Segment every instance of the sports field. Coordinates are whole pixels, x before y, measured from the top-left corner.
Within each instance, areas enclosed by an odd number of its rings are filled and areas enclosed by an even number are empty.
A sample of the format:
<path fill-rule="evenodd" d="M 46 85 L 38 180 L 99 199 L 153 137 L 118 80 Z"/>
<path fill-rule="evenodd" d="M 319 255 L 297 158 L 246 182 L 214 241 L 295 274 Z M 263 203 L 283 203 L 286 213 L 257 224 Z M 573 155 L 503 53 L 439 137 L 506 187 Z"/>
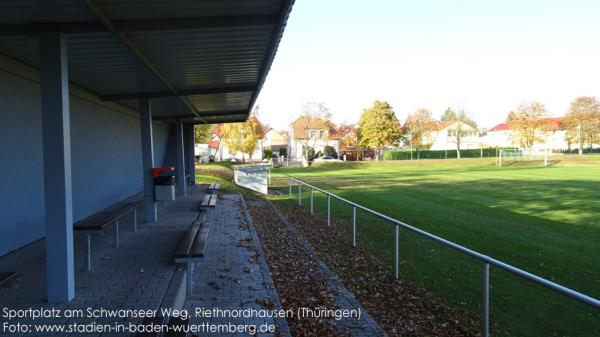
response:
<path fill-rule="evenodd" d="M 286 173 L 360 204 L 457 243 L 600 299 L 600 156 L 580 158 L 574 157 L 561 157 L 550 167 L 545 168 L 535 163 L 516 163 L 498 169 L 490 159 L 434 160 L 322 164 L 306 168 L 286 168 L 273 170 L 273 181 L 287 192 Z M 491 311 L 493 323 L 492 332 L 496 335 L 527 336 L 600 336 L 600 315 L 597 311 L 492 267 L 491 276 Z M 478 315 L 481 286 L 481 264 L 473 259 L 406 231 L 401 231 L 400 250 L 402 276 L 443 298 L 461 310 Z M 374 251 L 390 264 L 392 257 L 392 226 L 359 211 L 358 218 L 359 244 Z M 337 223 L 349 228 L 351 208 L 334 201 L 332 207 Z M 315 193 L 315 211 L 324 213 L 326 204 L 325 198 Z M 287 194 L 278 198 L 279 202 L 290 202 Z M 303 195 L 305 208 L 310 194 L 306 191 Z M 294 188 L 293 198 L 297 198 L 298 189 Z"/>

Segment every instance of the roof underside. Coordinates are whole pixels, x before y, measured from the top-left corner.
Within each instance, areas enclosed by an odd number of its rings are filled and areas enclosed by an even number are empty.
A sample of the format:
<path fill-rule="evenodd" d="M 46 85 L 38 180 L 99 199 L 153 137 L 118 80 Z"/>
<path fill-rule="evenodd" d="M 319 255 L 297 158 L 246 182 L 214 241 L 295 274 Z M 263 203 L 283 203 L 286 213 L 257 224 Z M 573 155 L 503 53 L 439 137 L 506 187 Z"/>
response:
<path fill-rule="evenodd" d="M 293 0 L 109 0 L 20 0 L 0 2 L 0 53 L 35 67 L 39 67 L 38 34 L 51 31 L 65 32 L 67 39 L 70 81 L 97 94 L 101 99 L 118 102 L 137 110 L 139 98 L 152 98 L 153 118 L 168 120 L 182 119 L 185 123 L 212 123 L 241 121 L 247 118 L 265 79 L 271 64 L 292 6 Z"/>

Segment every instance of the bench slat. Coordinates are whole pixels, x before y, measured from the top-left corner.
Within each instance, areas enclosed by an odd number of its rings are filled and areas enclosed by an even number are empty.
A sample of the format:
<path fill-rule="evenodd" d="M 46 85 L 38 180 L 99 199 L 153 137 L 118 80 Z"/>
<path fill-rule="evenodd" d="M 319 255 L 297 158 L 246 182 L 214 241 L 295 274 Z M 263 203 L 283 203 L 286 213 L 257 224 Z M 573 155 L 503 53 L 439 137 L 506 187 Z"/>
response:
<path fill-rule="evenodd" d="M 0 286 L 10 282 L 11 281 L 15 279 L 18 275 L 18 273 L 16 272 L 1 272 L 0 275 Z"/>
<path fill-rule="evenodd" d="M 214 194 L 210 196 L 212 197 L 211 198 L 209 204 L 210 207 L 214 207 L 216 206 L 217 196 L 218 195 Z"/>
<path fill-rule="evenodd" d="M 200 228 L 195 239 L 189 255 L 194 258 L 203 257 L 205 250 L 209 232 L 211 225 L 210 223 L 204 223 Z"/>
<path fill-rule="evenodd" d="M 197 222 L 191 225 L 185 233 L 181 240 L 175 253 L 175 258 L 183 258 L 188 257 L 190 251 L 193 243 L 196 236 L 201 223 Z"/>
<path fill-rule="evenodd" d="M 129 214 L 134 211 L 135 208 L 131 207 L 124 207 L 124 208 L 114 212 L 110 214 L 105 218 L 101 221 L 99 221 L 93 224 L 86 226 L 86 230 L 101 230 L 106 226 L 113 223 L 115 221 Z"/>
<path fill-rule="evenodd" d="M 208 207 L 210 202 L 211 195 L 209 194 L 205 194 L 203 198 L 203 201 L 201 203 L 201 207 Z"/>
<path fill-rule="evenodd" d="M 136 201 L 128 201 L 120 202 L 101 211 L 93 214 L 79 221 L 74 224 L 74 230 L 78 231 L 87 230 L 102 230 L 106 225 L 110 224 L 140 207 L 143 203 L 140 201 L 134 200 Z"/>

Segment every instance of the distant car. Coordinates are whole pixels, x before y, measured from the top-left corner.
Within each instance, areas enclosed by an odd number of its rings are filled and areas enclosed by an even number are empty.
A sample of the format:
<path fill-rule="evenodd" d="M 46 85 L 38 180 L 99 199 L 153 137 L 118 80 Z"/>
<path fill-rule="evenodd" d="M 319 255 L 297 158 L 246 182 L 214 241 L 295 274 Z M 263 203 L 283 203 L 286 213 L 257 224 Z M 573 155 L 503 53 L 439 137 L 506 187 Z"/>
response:
<path fill-rule="evenodd" d="M 314 159 L 314 162 L 337 162 L 341 160 L 328 156 L 324 156 Z"/>

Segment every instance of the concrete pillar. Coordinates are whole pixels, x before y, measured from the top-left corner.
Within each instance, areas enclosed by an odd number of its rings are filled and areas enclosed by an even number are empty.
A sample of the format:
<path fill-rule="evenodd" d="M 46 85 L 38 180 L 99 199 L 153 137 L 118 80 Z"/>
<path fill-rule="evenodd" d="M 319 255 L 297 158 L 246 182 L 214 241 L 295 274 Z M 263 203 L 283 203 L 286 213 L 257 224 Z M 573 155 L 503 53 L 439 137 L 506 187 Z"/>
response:
<path fill-rule="evenodd" d="M 75 295 L 74 273 L 73 236 L 71 156 L 69 96 L 67 52 L 65 36 L 60 33 L 55 32 L 41 34 L 39 42 L 40 58 L 40 80 L 42 115 L 44 183 L 46 241 L 46 264 L 47 298 L 49 302 L 67 302 L 73 299 Z"/>
<path fill-rule="evenodd" d="M 185 162 L 184 139 L 183 134 L 183 124 L 181 120 L 178 120 L 175 125 L 176 125 L 176 131 L 175 135 L 176 139 L 176 163 L 177 189 L 177 195 L 184 196 L 186 195 L 186 186 L 185 177 L 186 173 Z"/>
<path fill-rule="evenodd" d="M 154 190 L 153 179 L 151 171 L 154 166 L 153 147 L 152 115 L 150 102 L 148 98 L 144 98 L 139 100 L 140 114 L 140 123 L 142 146 L 143 174 L 144 188 L 144 218 L 146 222 L 156 222 L 157 218 L 157 209 L 154 197 Z"/>
<path fill-rule="evenodd" d="M 187 172 L 190 176 L 189 181 L 190 186 L 195 184 L 195 147 L 194 128 L 194 124 L 186 124 L 186 133 L 185 131 L 186 139 L 186 143 L 187 153 L 186 151 L 187 159 Z"/>

